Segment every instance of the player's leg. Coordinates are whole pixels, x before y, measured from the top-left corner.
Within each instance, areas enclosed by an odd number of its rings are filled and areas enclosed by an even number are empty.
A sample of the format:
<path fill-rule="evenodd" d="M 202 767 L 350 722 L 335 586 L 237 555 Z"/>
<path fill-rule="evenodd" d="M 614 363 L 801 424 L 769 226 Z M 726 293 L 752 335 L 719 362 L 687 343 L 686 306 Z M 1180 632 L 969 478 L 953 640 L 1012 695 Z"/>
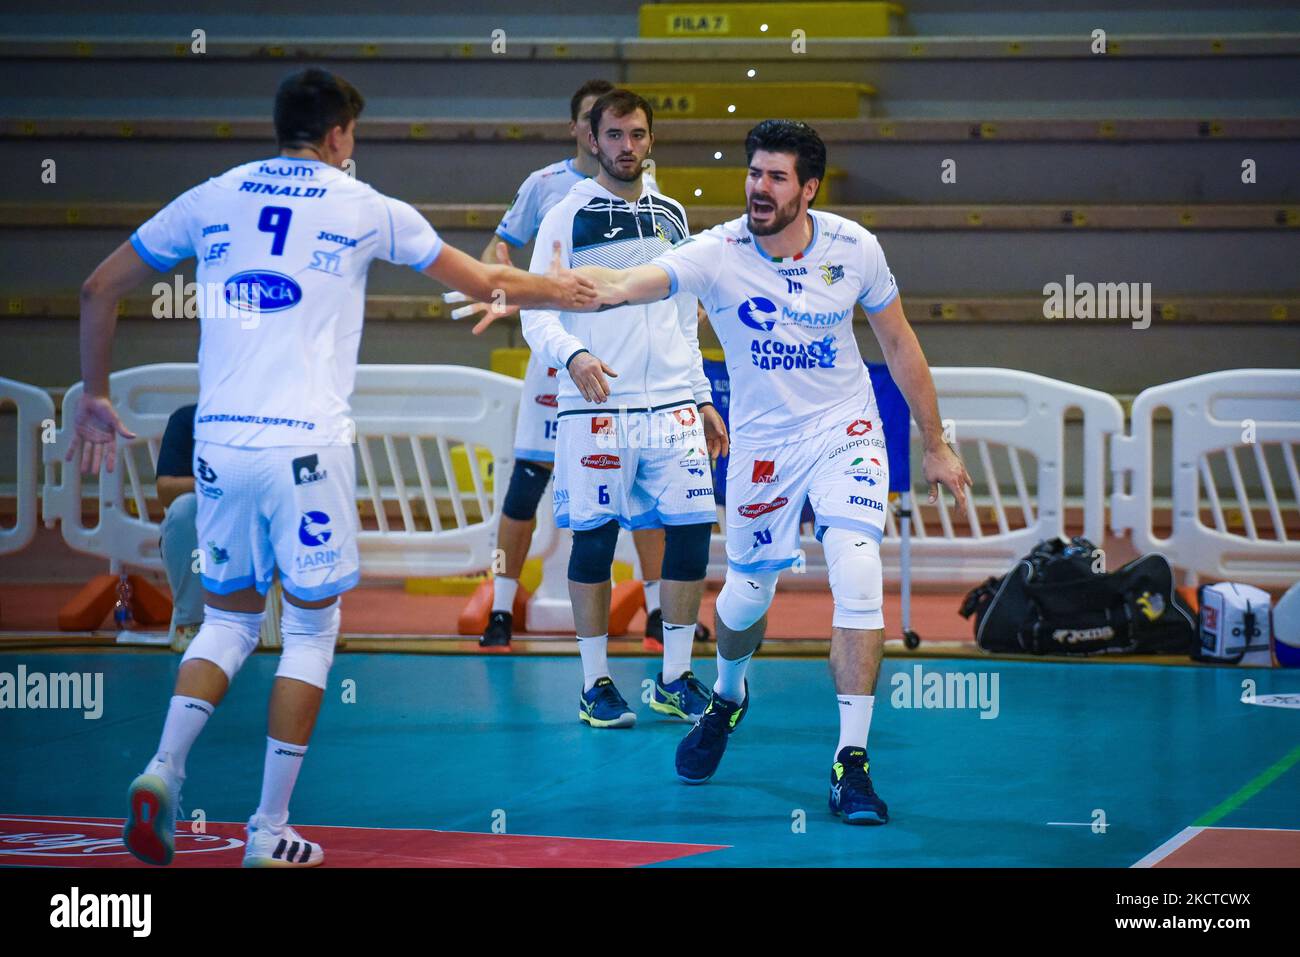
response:
<path fill-rule="evenodd" d="M 149 764 L 129 787 L 124 841 L 133 854 L 148 863 L 165 864 L 172 859 L 175 820 L 189 752 L 235 676 L 258 644 L 265 596 L 255 587 L 264 581 L 259 570 L 266 566 L 269 544 L 259 523 L 253 454 L 247 451 L 201 443 L 196 448 L 196 527 L 203 549 L 200 568 L 204 595 L 203 622 L 183 656 L 157 749 Z"/>
<path fill-rule="evenodd" d="M 556 371 L 531 355 L 525 373 L 516 422 L 514 445 L 515 458 L 498 527 L 498 547 L 503 551 L 504 571 L 493 578 L 493 600 L 488 624 L 479 642 L 484 647 L 507 647 L 512 637 L 514 599 L 536 525 L 535 514 L 553 467 L 557 429 Z"/>
<path fill-rule="evenodd" d="M 607 650 L 612 564 L 620 526 L 628 524 L 625 484 L 625 474 L 636 469 L 636 451 L 620 446 L 609 417 L 584 414 L 560 415 L 556 448 L 555 489 L 556 525 L 573 529 L 568 582 L 583 673 L 583 685 L 578 718 L 592 728 L 625 728 L 635 725 L 635 714 L 617 689 L 609 673 Z"/>
<path fill-rule="evenodd" d="M 197 545 L 197 495 L 191 491 L 176 497 L 167 508 L 160 529 L 160 550 L 168 583 L 172 593 L 174 607 L 169 629 L 169 642 L 173 650 L 183 652 L 192 640 L 201 624 L 204 598 L 201 580 L 194 565 Z"/>
<path fill-rule="evenodd" d="M 490 619 L 479 644 L 486 647 L 508 646 L 512 637 L 513 621 L 513 607 L 519 581 L 536 525 L 536 511 L 551 474 L 552 465 L 516 459 L 502 507 L 498 530 L 498 546 L 503 552 L 504 570 L 493 577 L 493 598 Z"/>
<path fill-rule="evenodd" d="M 244 867 L 300 867 L 320 864 L 325 857 L 321 846 L 302 837 L 288 822 L 290 801 L 312 735 L 331 668 L 340 627 L 340 596 L 355 586 L 359 578 L 355 467 L 354 453 L 350 446 L 264 450 L 262 475 L 263 509 L 284 593 L 280 627 L 282 648 L 268 708 L 268 726 L 260 801 L 248 823 Z M 312 458 L 314 469 L 302 468 L 304 458 Z"/>
<path fill-rule="evenodd" d="M 629 496 L 633 528 L 664 526 L 661 592 L 663 616 L 663 664 L 650 700 L 652 710 L 695 721 L 707 706 L 709 691 L 691 672 L 691 656 L 709 552 L 709 539 L 717 515 L 702 424 L 693 403 L 647 415 L 649 427 Z"/>
<path fill-rule="evenodd" d="M 871 446 L 869 437 L 880 436 L 880 422 L 873 409 L 863 417 L 875 420 L 866 435 L 867 445 L 835 452 L 842 443 L 842 432 L 835 430 L 835 442 L 810 486 L 810 497 L 818 522 L 818 534 L 824 549 L 834 607 L 830 660 L 840 717 L 840 735 L 835 749 L 831 778 L 830 809 L 849 824 L 882 824 L 888 821 L 888 808 L 875 792 L 870 777 L 867 744 L 875 700 L 875 690 L 884 649 L 883 578 L 879 546 L 883 530 L 888 487 L 888 468 L 883 446 Z"/>
<path fill-rule="evenodd" d="M 635 529 L 633 536 L 642 570 L 646 609 L 646 622 L 644 631 L 643 646 L 646 651 L 663 652 L 663 629 L 664 613 L 662 603 L 662 570 L 665 548 L 664 530 L 660 528 Z M 694 626 L 694 640 L 708 641 L 711 637 L 711 631 L 704 624 L 697 621 Z"/>
<path fill-rule="evenodd" d="M 661 600 L 661 578 L 665 545 L 664 530 L 652 527 L 634 530 L 632 534 L 641 567 L 645 599 L 646 623 L 644 631 L 644 642 L 647 650 L 662 651 L 663 629 L 663 616 Z"/>
<path fill-rule="evenodd" d="M 704 783 L 714 774 L 725 751 L 728 736 L 734 731 L 749 709 L 748 666 L 766 631 L 766 614 L 775 595 L 779 573 L 797 561 L 799 544 L 798 504 L 804 497 L 811 472 L 802 444 L 766 449 L 745 449 L 732 446 L 728 464 L 727 542 L 728 570 L 715 607 L 717 676 L 709 705 L 698 724 L 678 746 L 676 762 L 678 778 L 689 784 Z"/>
<path fill-rule="evenodd" d="M 707 707 L 711 692 L 695 675 L 692 669 L 692 650 L 708 561 L 709 543 L 714 523 L 708 521 L 688 524 L 672 524 L 665 527 L 666 543 L 662 586 L 663 604 L 663 666 L 657 678 L 650 703 L 653 710 L 692 721 L 697 720 Z"/>

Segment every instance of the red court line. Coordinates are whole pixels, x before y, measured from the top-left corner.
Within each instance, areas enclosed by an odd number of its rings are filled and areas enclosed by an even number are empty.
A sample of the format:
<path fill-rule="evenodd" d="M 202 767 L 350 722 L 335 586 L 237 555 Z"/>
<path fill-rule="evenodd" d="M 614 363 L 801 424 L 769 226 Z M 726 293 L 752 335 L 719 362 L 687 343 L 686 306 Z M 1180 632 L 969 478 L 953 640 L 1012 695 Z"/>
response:
<path fill-rule="evenodd" d="M 1186 868 L 1226 867 L 1260 868 L 1300 868 L 1300 830 L 1284 829 L 1217 827 L 1188 827 L 1132 866 L 1135 867 Z"/>
<path fill-rule="evenodd" d="M 479 867 L 638 867 L 722 849 L 726 846 L 424 830 L 295 825 L 304 838 L 324 845 L 327 866 L 366 868 Z M 122 818 L 0 815 L 0 865 L 106 868 L 150 867 L 133 857 L 121 843 Z M 245 831 L 243 823 L 207 822 L 204 834 L 194 834 L 187 828 L 177 829 L 175 867 L 239 867 L 242 861 Z"/>

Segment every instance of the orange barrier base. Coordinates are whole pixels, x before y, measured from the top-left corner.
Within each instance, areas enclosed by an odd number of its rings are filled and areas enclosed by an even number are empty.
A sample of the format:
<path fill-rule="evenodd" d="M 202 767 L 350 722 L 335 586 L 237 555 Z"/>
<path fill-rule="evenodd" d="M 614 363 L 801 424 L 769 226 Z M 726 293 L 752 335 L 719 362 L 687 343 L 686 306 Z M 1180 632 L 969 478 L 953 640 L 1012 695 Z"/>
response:
<path fill-rule="evenodd" d="M 638 611 L 644 610 L 645 606 L 644 586 L 641 580 L 629 579 L 615 585 L 612 591 L 608 633 L 610 637 L 622 637 L 626 635 L 631 621 Z"/>
<path fill-rule="evenodd" d="M 458 616 L 457 633 L 461 635 L 481 636 L 487 625 L 490 616 L 493 597 L 493 584 L 490 578 L 478 586 Z M 520 583 L 513 602 L 512 613 L 513 622 L 512 631 L 523 632 L 527 630 L 526 611 L 531 592 Z"/>
<path fill-rule="evenodd" d="M 89 631 L 97 629 L 111 612 L 116 601 L 119 575 L 103 574 L 94 577 L 69 601 L 60 609 L 57 617 L 58 629 L 66 631 Z M 137 575 L 127 575 L 132 593 L 132 608 L 135 621 L 142 625 L 170 625 L 172 613 L 172 603 L 168 596 L 149 581 Z"/>

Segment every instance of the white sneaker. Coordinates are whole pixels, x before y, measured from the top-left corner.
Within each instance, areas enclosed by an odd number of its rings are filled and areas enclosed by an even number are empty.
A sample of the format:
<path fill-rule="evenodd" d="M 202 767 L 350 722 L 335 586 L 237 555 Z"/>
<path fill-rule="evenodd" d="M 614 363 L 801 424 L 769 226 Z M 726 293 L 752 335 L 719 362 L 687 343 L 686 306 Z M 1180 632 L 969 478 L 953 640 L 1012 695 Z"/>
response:
<path fill-rule="evenodd" d="M 307 841 L 293 828 L 286 824 L 276 829 L 255 814 L 248 822 L 246 847 L 243 867 L 313 867 L 324 862 L 324 851 L 320 844 Z"/>
<path fill-rule="evenodd" d="M 183 779 L 166 759 L 156 756 L 142 773 L 131 784 L 128 791 L 128 812 L 123 831 L 123 841 L 133 855 L 144 862 L 157 865 L 168 865 L 174 857 L 174 838 L 181 786 Z"/>

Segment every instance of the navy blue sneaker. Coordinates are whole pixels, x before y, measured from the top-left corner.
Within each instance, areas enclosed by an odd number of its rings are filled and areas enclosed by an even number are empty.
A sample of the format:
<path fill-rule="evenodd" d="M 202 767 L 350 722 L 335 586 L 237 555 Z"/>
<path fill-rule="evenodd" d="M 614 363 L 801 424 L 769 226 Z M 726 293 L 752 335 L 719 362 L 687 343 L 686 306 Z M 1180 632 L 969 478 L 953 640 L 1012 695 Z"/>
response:
<path fill-rule="evenodd" d="M 662 671 L 657 675 L 650 705 L 654 711 L 694 722 L 702 715 L 711 696 L 711 690 L 700 681 L 691 671 L 687 671 L 674 681 L 664 684 Z"/>
<path fill-rule="evenodd" d="M 730 702 L 713 692 L 703 713 L 679 745 L 676 752 L 676 769 L 679 780 L 689 784 L 702 784 L 709 780 L 715 773 L 725 751 L 727 739 L 733 731 L 747 709 L 748 693 L 741 704 Z"/>
<path fill-rule="evenodd" d="M 636 716 L 609 677 L 600 677 L 590 691 L 584 691 L 580 697 L 579 719 L 594 728 L 629 728 L 635 724 Z"/>
<path fill-rule="evenodd" d="M 847 746 L 840 750 L 832 769 L 829 808 L 832 813 L 840 816 L 844 823 L 860 825 L 878 825 L 888 823 L 887 805 L 876 795 L 869 776 L 869 762 L 864 749 Z"/>

